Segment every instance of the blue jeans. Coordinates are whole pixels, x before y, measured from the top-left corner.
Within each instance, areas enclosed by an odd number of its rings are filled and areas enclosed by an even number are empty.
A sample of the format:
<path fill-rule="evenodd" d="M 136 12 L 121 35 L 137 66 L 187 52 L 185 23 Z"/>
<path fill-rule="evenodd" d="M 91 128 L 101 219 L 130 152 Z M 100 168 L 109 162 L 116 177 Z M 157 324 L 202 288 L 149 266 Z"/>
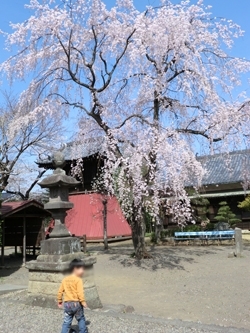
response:
<path fill-rule="evenodd" d="M 68 333 L 70 329 L 74 316 L 78 322 L 79 329 L 79 333 L 86 333 L 88 332 L 86 326 L 83 307 L 79 302 L 65 302 L 64 305 L 64 320 L 61 333 Z"/>

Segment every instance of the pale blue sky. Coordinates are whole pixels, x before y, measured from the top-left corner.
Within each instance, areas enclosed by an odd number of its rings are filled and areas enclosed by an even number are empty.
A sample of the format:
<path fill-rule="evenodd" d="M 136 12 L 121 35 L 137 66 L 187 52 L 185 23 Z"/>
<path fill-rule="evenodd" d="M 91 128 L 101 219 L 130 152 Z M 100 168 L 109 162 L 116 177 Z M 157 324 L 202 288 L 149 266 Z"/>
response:
<path fill-rule="evenodd" d="M 219 17 L 224 17 L 232 20 L 240 25 L 245 31 L 245 36 L 235 42 L 235 47 L 229 52 L 235 56 L 244 57 L 250 59 L 250 22 L 249 18 L 250 8 L 250 0 L 204 0 L 205 5 L 213 5 L 211 10 L 214 16 Z M 0 22 L 0 30 L 6 31 L 10 31 L 9 22 L 13 22 L 15 23 L 23 21 L 29 17 L 30 13 L 27 9 L 23 9 L 28 0 L 11 0 L 5 1 L 1 1 Z M 157 5 L 160 0 L 135 0 L 135 4 L 140 10 L 144 9 L 146 5 Z M 0 36 L 0 62 L 6 59 L 8 52 L 4 51 L 4 41 L 3 36 Z M 106 0 L 107 5 L 110 6 L 114 4 L 116 0 Z M 178 0 L 173 0 L 173 2 L 178 3 Z M 8 89 L 7 85 L 4 89 Z M 197 2 L 194 0 L 190 1 L 193 2 Z"/>
<path fill-rule="evenodd" d="M 213 8 L 211 10 L 215 16 L 220 17 L 224 17 L 232 20 L 240 25 L 246 32 L 244 37 L 237 41 L 235 47 L 232 52 L 236 55 L 243 57 L 250 58 L 250 22 L 249 18 L 250 8 L 250 0 L 204 0 L 205 5 L 212 5 Z M 21 22 L 29 17 L 30 13 L 27 9 L 24 9 L 24 5 L 29 1 L 27 0 L 9 0 L 7 1 L 1 1 L 0 22 L 0 29 L 4 31 L 10 31 L 9 26 L 9 21 L 16 23 Z M 135 3 L 140 10 L 144 9 L 146 5 L 151 4 L 157 5 L 158 0 L 135 0 Z M 8 53 L 2 51 L 4 46 L 3 41 L 3 36 L 0 39 L 0 47 L 1 51 L 0 56 L 0 61 L 4 60 L 8 54 Z M 115 0 L 106 0 L 107 5 L 110 6 L 115 3 Z M 174 0 L 172 1 L 177 3 L 180 1 Z M 191 2 L 197 2 L 192 0 Z"/>
<path fill-rule="evenodd" d="M 231 56 L 245 57 L 250 60 L 250 22 L 249 18 L 250 8 L 250 0 L 204 0 L 205 5 L 211 5 L 212 7 L 211 11 L 215 17 L 224 17 L 232 20 L 240 25 L 245 32 L 245 36 L 235 41 L 235 46 L 229 52 Z M 28 0 L 10 0 L 6 1 L 1 1 L 0 22 L 0 30 L 10 32 L 9 22 L 17 23 L 18 22 L 22 22 L 30 16 L 31 12 L 23 7 L 24 5 L 30 1 Z M 146 5 L 158 5 L 160 0 L 135 0 L 135 3 L 138 9 L 143 10 Z M 4 39 L 2 35 L 0 35 L 0 62 L 4 61 L 10 54 L 4 50 Z M 250 97 L 250 86 L 249 81 L 250 77 L 244 77 L 244 85 L 236 90 L 246 90 Z M 20 91 L 24 88 L 23 84 L 19 83 L 15 85 L 15 91 Z M 7 82 L 4 82 L 0 88 L 0 89 L 9 91 L 9 87 Z M 112 6 L 115 2 L 115 0 L 105 0 L 108 7 Z M 177 4 L 181 1 L 175 0 L 171 0 Z M 195 0 L 191 0 L 192 3 L 198 2 Z"/>

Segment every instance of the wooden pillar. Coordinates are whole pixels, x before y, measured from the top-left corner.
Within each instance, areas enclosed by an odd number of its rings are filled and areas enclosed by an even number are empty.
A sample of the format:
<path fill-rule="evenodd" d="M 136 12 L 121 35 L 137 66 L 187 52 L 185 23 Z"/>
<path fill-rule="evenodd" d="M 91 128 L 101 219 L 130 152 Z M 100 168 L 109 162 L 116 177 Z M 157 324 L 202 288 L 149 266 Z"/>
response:
<path fill-rule="evenodd" d="M 5 263 L 4 257 L 4 253 L 5 241 L 5 222 L 3 219 L 1 226 L 2 232 L 1 253 L 1 263 L 3 267 Z"/>
<path fill-rule="evenodd" d="M 15 245 L 15 256 L 17 256 L 17 245 Z"/>
<path fill-rule="evenodd" d="M 105 198 L 104 197 L 103 204 L 103 229 L 104 245 L 104 249 L 107 250 L 108 250 L 108 243 L 107 226 L 107 208 L 108 200 Z"/>
<path fill-rule="evenodd" d="M 23 265 L 27 264 L 26 263 L 26 217 L 23 217 Z"/>
<path fill-rule="evenodd" d="M 87 245 L 86 242 L 87 244 L 87 236 L 85 235 L 84 234 L 82 238 L 83 242 L 82 245 L 83 243 L 83 252 L 86 253 L 86 249 Z"/>

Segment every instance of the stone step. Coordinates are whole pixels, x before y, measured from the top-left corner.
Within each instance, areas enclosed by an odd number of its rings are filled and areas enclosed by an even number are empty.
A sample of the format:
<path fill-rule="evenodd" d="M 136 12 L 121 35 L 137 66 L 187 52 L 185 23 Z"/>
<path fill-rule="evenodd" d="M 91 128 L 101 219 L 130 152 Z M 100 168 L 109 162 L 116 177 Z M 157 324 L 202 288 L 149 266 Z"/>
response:
<path fill-rule="evenodd" d="M 6 284 L 0 284 L 0 295 L 1 295 L 12 292 L 16 291 L 21 290 L 27 289 L 27 285 L 22 285 Z"/>

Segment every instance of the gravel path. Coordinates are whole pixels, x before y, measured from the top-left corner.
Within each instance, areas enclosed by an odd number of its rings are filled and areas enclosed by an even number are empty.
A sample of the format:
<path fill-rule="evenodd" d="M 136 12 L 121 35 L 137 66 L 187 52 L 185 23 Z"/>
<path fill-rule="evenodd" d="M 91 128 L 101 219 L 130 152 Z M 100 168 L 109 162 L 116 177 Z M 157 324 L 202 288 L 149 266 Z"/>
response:
<path fill-rule="evenodd" d="M 141 316 L 131 315 L 126 315 L 115 313 L 106 313 L 91 311 L 86 311 L 86 318 L 88 322 L 89 333 L 250 333 L 250 331 L 242 329 L 214 327 L 215 326 L 203 326 L 198 324 L 166 321 Z M 62 311 L 42 308 L 38 307 L 32 307 L 22 304 L 19 300 L 21 293 L 15 293 L 10 296 L 5 295 L 0 297 L 0 332 L 30 333 L 45 333 L 60 332 L 60 328 L 62 323 Z"/>
<path fill-rule="evenodd" d="M 228 254 L 234 250 L 231 246 L 220 246 L 198 247 L 187 246 L 169 247 L 157 247 L 151 251 L 154 258 L 137 262 L 130 258 L 128 254 L 132 250 L 121 245 L 120 251 L 118 247 L 111 249 L 109 254 L 97 254 L 97 262 L 95 269 L 95 279 L 101 299 L 104 304 L 119 304 L 132 305 L 135 309 L 136 313 L 150 315 L 167 319 L 180 319 L 184 321 L 202 322 L 206 324 L 250 329 L 250 290 L 249 286 L 250 266 L 250 246 L 244 248 L 244 258 L 228 258 Z"/>
<path fill-rule="evenodd" d="M 187 246 L 150 248 L 154 259 L 137 262 L 129 256 L 133 250 L 130 242 L 111 244 L 109 252 L 103 253 L 103 246 L 88 246 L 90 252 L 98 258 L 95 267 L 95 279 L 99 294 L 103 304 L 121 304 L 134 306 L 136 315 L 148 315 L 170 321 L 177 319 L 185 321 L 198 322 L 204 325 L 212 325 L 250 329 L 250 292 L 249 287 L 250 265 L 250 245 L 244 247 L 244 258 L 228 258 L 228 254 L 234 250 L 231 246 L 221 246 L 197 247 Z M 28 275 L 25 267 L 0 270 L 0 283 L 27 285 L 28 281 Z M 99 320 L 94 312 L 92 321 L 97 324 L 91 326 L 91 333 L 102 333 L 109 332 L 109 325 L 116 327 L 117 319 L 109 318 L 104 325 L 105 329 L 101 330 L 98 325 Z M 147 332 L 147 325 L 141 329 L 138 322 L 133 324 L 136 333 Z M 60 326 L 61 316 L 55 311 L 54 323 L 55 327 Z M 152 332 L 177 332 L 163 326 Z M 10 313 L 11 319 L 18 321 L 15 314 L 19 310 L 13 309 L 14 313 Z M 178 328 L 180 332 L 204 332 L 201 330 L 191 331 Z M 43 318 L 49 317 L 49 310 L 43 310 Z M 1 326 L 2 318 L 0 313 L 0 333 L 4 332 Z M 6 311 L 3 307 L 0 303 L 0 311 Z M 110 332 L 126 332 L 124 327 L 124 331 L 114 330 Z M 30 310 L 35 312 L 40 310 Z M 224 332 L 229 332 L 226 328 Z M 233 333 L 237 332 L 234 328 Z M 43 332 L 42 330 L 35 333 Z"/>

